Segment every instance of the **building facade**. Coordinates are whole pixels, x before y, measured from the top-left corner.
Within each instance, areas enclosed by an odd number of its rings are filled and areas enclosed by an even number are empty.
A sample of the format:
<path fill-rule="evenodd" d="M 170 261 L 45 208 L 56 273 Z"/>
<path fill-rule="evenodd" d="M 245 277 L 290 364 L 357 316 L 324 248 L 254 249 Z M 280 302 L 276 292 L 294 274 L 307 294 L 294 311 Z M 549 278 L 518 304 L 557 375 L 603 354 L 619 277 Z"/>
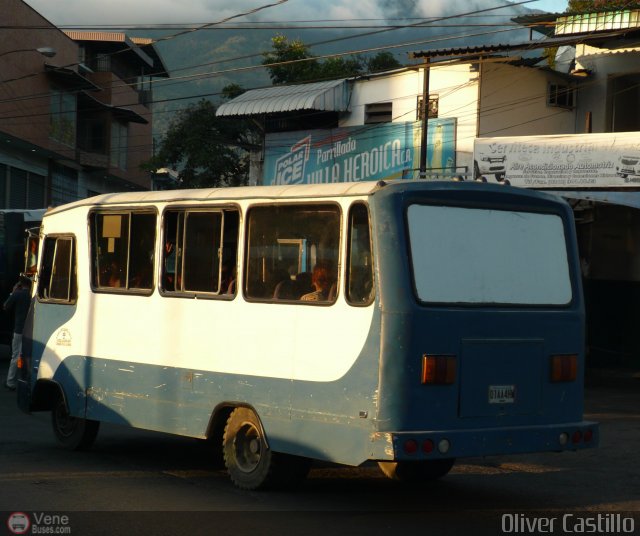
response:
<path fill-rule="evenodd" d="M 124 34 L 95 32 L 63 32 L 21 0 L 0 0 L 7 23 L 0 43 L 0 208 L 27 209 L 58 205 L 103 192 L 150 189 L 150 175 L 140 169 L 140 163 L 152 156 L 152 119 L 150 81 L 154 76 L 169 76 L 151 41 L 131 39 Z"/>

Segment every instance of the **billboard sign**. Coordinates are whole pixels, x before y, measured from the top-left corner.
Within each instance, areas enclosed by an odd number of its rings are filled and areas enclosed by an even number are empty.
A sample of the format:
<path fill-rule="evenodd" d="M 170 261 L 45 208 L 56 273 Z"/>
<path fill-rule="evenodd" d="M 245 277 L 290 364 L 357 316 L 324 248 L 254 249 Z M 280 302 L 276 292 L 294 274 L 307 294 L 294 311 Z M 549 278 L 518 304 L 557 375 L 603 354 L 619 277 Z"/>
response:
<path fill-rule="evenodd" d="M 418 141 L 420 123 L 403 122 L 340 128 L 266 134 L 263 185 L 305 184 L 370 181 L 399 178 L 412 178 L 419 159 L 419 141 L 416 145 L 416 132 Z M 433 133 L 429 141 L 434 147 L 435 163 L 442 167 L 441 162 L 455 162 L 455 134 L 448 132 L 456 127 L 454 120 L 431 120 L 430 127 Z"/>
<path fill-rule="evenodd" d="M 489 181 L 507 179 L 514 186 L 534 188 L 558 188 L 565 189 L 585 188 L 640 187 L 640 132 L 532 136 L 477 138 L 474 144 L 474 162 L 482 168 L 482 162 L 501 166 L 482 173 Z"/>

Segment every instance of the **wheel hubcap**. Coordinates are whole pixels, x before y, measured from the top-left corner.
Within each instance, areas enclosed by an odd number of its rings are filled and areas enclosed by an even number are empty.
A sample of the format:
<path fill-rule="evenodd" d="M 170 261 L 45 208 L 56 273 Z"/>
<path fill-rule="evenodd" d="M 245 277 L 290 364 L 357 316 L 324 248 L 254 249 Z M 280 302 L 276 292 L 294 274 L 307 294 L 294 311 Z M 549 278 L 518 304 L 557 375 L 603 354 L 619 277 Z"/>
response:
<path fill-rule="evenodd" d="M 238 432 L 235 438 L 235 448 L 237 464 L 240 469 L 245 472 L 251 472 L 259 465 L 262 454 L 262 439 L 259 431 L 252 423 L 245 423 Z"/>
<path fill-rule="evenodd" d="M 72 435 L 75 429 L 77 422 L 75 418 L 70 416 L 66 409 L 64 403 L 59 403 L 56 408 L 55 412 L 57 429 L 61 436 L 68 437 Z"/>

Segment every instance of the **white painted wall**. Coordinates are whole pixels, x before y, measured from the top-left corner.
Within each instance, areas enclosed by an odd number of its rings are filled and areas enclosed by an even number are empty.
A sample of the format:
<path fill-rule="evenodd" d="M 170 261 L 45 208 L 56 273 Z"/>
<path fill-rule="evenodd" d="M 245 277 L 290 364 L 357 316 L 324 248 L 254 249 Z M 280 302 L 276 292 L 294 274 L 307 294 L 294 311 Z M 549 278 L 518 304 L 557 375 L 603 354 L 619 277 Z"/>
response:
<path fill-rule="evenodd" d="M 579 121 L 584 122 L 584 118 L 587 112 L 592 112 L 592 132 L 612 132 L 612 101 L 613 97 L 611 83 L 618 75 L 640 74 L 640 47 L 611 50 L 597 48 L 585 45 L 576 45 L 576 68 L 589 70 L 592 74 L 582 82 L 579 96 L 577 113 Z"/>
<path fill-rule="evenodd" d="M 478 133 L 478 137 L 557 134 L 576 133 L 576 111 L 547 105 L 547 88 L 549 83 L 568 84 L 568 80 L 547 70 L 536 69 L 527 67 L 517 67 L 500 63 L 484 63 L 481 67 L 480 123 Z"/>
<path fill-rule="evenodd" d="M 458 166 L 470 166 L 472 162 L 473 141 L 477 127 L 477 108 L 478 82 L 477 73 L 470 70 L 470 64 L 436 66 L 432 68 L 430 74 L 430 93 L 439 95 L 439 118 L 457 118 L 457 151 L 456 158 Z M 369 79 L 358 80 L 354 84 L 351 102 L 351 113 L 342 117 L 340 123 L 341 127 L 364 125 L 366 104 L 386 102 L 392 102 L 392 122 L 417 121 L 417 100 L 423 90 L 423 70 L 417 68 L 412 70 L 376 76 Z M 419 145 L 419 132 L 415 141 Z"/>

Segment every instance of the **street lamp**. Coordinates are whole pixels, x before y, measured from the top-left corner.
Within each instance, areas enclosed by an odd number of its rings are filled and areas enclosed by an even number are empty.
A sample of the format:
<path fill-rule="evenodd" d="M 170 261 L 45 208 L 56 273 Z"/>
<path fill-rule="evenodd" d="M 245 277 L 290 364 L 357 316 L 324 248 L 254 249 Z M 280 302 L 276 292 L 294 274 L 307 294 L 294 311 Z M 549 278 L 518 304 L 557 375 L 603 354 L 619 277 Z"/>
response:
<path fill-rule="evenodd" d="M 0 57 L 10 54 L 15 53 L 35 51 L 46 57 L 51 58 L 55 56 L 57 52 L 54 48 L 45 46 L 46 47 L 32 48 L 20 49 L 7 51 L 7 52 L 0 53 Z"/>

